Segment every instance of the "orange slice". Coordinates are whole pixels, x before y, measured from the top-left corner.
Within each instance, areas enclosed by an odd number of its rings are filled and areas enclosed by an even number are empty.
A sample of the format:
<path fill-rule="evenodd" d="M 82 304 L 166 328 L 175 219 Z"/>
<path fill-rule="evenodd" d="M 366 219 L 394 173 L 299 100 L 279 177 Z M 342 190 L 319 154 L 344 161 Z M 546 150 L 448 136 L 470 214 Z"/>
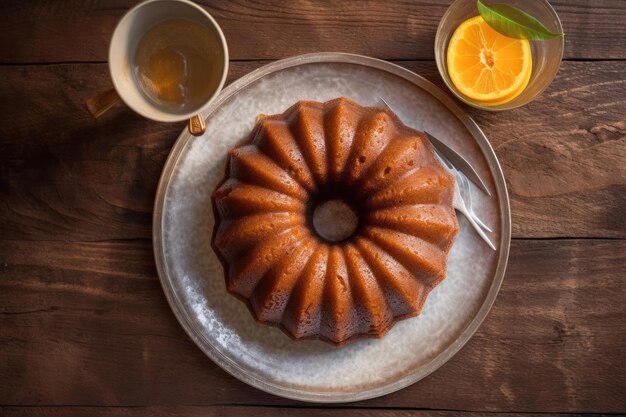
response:
<path fill-rule="evenodd" d="M 481 16 L 476 16 L 465 21 L 456 29 L 449 43 L 447 51 L 447 63 L 450 79 L 459 92 L 471 99 L 487 105 L 496 105 L 506 103 L 519 95 L 527 87 L 532 71 L 532 55 L 529 41 L 524 39 L 515 39 L 507 37 L 497 32 L 488 25 Z"/>

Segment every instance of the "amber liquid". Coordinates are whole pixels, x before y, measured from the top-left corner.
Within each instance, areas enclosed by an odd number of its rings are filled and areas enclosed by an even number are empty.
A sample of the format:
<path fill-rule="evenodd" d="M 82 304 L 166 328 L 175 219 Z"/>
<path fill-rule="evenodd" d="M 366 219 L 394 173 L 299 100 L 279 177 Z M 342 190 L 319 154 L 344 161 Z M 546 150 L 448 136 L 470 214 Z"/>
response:
<path fill-rule="evenodd" d="M 145 96 L 159 106 L 170 110 L 191 111 L 202 106 L 218 87 L 221 78 L 224 58 L 220 40 L 211 29 L 194 22 L 181 19 L 163 21 L 150 29 L 139 42 L 135 56 L 134 67 L 135 76 Z"/>

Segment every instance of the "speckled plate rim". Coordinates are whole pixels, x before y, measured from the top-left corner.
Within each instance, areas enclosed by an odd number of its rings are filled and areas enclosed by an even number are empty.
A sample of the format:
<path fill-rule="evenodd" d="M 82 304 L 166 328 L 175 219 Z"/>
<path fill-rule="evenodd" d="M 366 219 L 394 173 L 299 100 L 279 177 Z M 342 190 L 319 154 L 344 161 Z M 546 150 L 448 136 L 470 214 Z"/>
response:
<path fill-rule="evenodd" d="M 424 378 L 444 364 L 461 349 L 472 336 L 486 317 L 496 298 L 503 280 L 508 259 L 511 236 L 511 224 L 510 207 L 504 175 L 493 149 L 482 131 L 469 115 L 451 98 L 435 85 L 418 75 L 404 68 L 389 62 L 361 55 L 331 52 L 306 54 L 273 62 L 251 72 L 230 84 L 202 114 L 205 120 L 228 99 L 248 85 L 272 73 L 293 67 L 315 63 L 346 63 L 376 69 L 399 77 L 426 91 L 448 108 L 464 125 L 476 141 L 490 169 L 496 189 L 500 209 L 501 235 L 498 262 L 492 282 L 481 307 L 456 340 L 444 349 L 426 365 L 391 382 L 387 381 L 376 387 L 356 392 L 320 392 L 303 390 L 278 384 L 251 374 L 239 364 L 221 353 L 205 337 L 195 330 L 193 321 L 182 307 L 183 303 L 174 290 L 165 260 L 163 243 L 163 209 L 166 193 L 175 168 L 183 151 L 192 138 L 185 128 L 172 148 L 161 175 L 155 199 L 153 219 L 153 246 L 157 271 L 168 302 L 177 319 L 188 335 L 205 354 L 220 367 L 238 379 L 256 388 L 275 395 L 296 400 L 323 403 L 353 402 L 382 396 L 400 390 Z"/>

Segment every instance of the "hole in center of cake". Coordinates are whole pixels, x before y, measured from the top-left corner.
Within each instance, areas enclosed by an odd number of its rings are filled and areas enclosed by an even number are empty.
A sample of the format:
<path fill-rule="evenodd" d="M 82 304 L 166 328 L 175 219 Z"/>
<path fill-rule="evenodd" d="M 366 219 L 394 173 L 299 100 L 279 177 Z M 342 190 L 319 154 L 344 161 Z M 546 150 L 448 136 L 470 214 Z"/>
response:
<path fill-rule="evenodd" d="M 351 206 L 341 199 L 336 199 L 323 202 L 314 207 L 312 219 L 313 226 L 317 234 L 324 239 L 331 242 L 338 242 L 347 239 L 353 235 L 358 225 L 358 216 Z"/>

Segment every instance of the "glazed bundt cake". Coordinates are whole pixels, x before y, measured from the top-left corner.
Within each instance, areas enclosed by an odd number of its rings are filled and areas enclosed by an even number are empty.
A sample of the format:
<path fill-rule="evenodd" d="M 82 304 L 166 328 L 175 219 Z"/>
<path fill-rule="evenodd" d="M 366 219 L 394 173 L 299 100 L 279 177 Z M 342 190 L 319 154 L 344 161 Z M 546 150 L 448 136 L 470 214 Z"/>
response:
<path fill-rule="evenodd" d="M 280 115 L 260 117 L 248 140 L 230 151 L 225 177 L 213 193 L 213 207 L 216 221 L 212 243 L 224 267 L 228 292 L 243 300 L 258 321 L 280 326 L 291 337 L 320 339 L 339 345 L 359 337 L 382 337 L 398 320 L 419 314 L 428 294 L 446 275 L 447 257 L 459 229 L 453 205 L 454 177 L 440 164 L 424 134 L 407 127 L 389 109 L 364 107 L 344 97 L 323 103 L 300 101 Z"/>

